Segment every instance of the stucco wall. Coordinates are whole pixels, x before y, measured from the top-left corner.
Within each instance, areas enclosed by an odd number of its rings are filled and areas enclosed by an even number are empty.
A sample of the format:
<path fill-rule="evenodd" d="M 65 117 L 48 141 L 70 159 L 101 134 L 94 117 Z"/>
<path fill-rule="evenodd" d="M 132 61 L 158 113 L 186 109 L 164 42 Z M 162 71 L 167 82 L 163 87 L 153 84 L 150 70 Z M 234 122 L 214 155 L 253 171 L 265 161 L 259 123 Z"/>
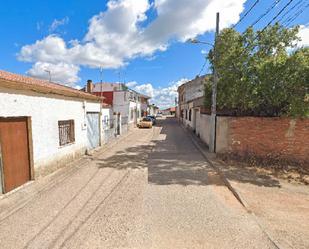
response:
<path fill-rule="evenodd" d="M 32 127 L 33 153 L 34 167 L 37 168 L 47 166 L 53 164 L 59 164 L 63 158 L 71 158 L 83 153 L 87 144 L 87 130 L 84 125 L 85 123 L 85 112 L 100 112 L 100 104 L 88 102 L 82 100 L 53 95 L 39 94 L 38 93 L 0 88 L 0 117 L 11 117 L 26 116 L 31 117 Z M 74 119 L 75 127 L 75 142 L 72 144 L 64 146 L 59 146 L 58 120 L 67 120 L 69 119 Z"/>
<path fill-rule="evenodd" d="M 113 111 L 117 113 L 120 112 L 123 117 L 129 116 L 129 106 L 128 93 L 125 91 L 120 91 L 118 92 L 114 92 L 113 107 Z"/>
<path fill-rule="evenodd" d="M 196 133 L 201 139 L 204 142 L 208 145 L 209 145 L 210 133 L 210 115 L 207 115 L 199 113 L 198 112 L 196 128 Z"/>
<path fill-rule="evenodd" d="M 198 77 L 194 79 L 193 80 L 186 83 L 185 82 L 184 89 L 184 101 L 188 102 L 193 100 L 204 96 L 204 77 Z"/>

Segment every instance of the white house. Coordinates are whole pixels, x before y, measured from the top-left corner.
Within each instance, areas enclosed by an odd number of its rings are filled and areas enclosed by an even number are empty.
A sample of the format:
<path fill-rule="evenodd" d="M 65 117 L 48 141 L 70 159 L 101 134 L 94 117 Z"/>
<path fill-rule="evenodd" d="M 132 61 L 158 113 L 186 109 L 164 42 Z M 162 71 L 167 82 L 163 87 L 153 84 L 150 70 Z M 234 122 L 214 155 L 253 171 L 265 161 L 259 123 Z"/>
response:
<path fill-rule="evenodd" d="M 126 87 L 124 84 L 118 83 L 98 83 L 93 85 L 91 92 L 97 96 L 101 96 L 105 98 L 106 103 L 111 105 L 113 110 L 114 114 L 120 114 L 122 124 L 126 123 L 130 126 L 135 125 L 143 115 L 143 114 L 147 113 L 148 101 L 149 97 L 139 93 Z"/>
<path fill-rule="evenodd" d="M 40 175 L 48 174 L 56 169 L 65 165 L 73 159 L 84 154 L 87 149 L 93 149 L 101 144 L 100 120 L 101 104 L 101 98 L 72 88 L 42 80 L 31 78 L 6 72 L 0 70 L 0 183 L 0 192 L 7 192 L 31 180 Z"/>
<path fill-rule="evenodd" d="M 196 130 L 199 123 L 200 113 L 200 109 L 203 105 L 204 99 L 204 87 L 205 79 L 209 76 L 201 76 L 189 81 L 178 87 L 178 106 L 177 110 L 178 116 L 181 120 L 183 124 L 195 130 Z"/>
<path fill-rule="evenodd" d="M 153 104 L 149 104 L 151 105 L 148 105 L 148 111 L 149 115 L 154 116 L 156 116 L 158 114 L 159 108 Z"/>

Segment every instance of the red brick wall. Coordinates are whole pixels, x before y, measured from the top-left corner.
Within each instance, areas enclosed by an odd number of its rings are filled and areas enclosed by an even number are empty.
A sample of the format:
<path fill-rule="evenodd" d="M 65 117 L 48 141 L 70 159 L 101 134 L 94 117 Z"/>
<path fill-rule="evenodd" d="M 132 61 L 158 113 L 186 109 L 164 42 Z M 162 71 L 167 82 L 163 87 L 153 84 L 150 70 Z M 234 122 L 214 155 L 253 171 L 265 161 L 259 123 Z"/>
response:
<path fill-rule="evenodd" d="M 107 91 L 109 92 L 93 92 L 94 95 L 99 96 L 103 96 L 104 98 L 104 103 L 109 105 L 113 105 L 113 92 L 111 91 Z"/>
<path fill-rule="evenodd" d="M 309 164 L 309 119 L 300 119 L 278 118 L 243 117 L 235 117 L 229 118 L 228 127 L 228 150 L 234 153 L 241 154 L 253 154 L 262 157 L 272 157 L 305 162 Z"/>

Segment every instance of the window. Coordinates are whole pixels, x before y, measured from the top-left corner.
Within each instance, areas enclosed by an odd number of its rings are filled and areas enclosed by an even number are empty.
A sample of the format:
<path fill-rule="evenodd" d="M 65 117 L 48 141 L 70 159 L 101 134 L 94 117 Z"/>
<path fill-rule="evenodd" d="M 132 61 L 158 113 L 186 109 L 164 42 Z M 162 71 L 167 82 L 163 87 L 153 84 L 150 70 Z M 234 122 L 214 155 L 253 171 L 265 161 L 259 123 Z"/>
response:
<path fill-rule="evenodd" d="M 130 115 L 130 120 L 133 120 L 134 116 L 134 112 L 133 108 L 131 108 Z"/>
<path fill-rule="evenodd" d="M 191 120 L 192 116 L 191 118 L 192 114 L 192 110 L 190 108 L 189 113 L 189 121 L 191 121 Z"/>
<path fill-rule="evenodd" d="M 75 142 L 75 137 L 74 124 L 74 120 L 65 120 L 63 121 L 58 121 L 59 137 L 59 145 L 61 146 Z"/>
<path fill-rule="evenodd" d="M 185 112 L 185 119 L 188 119 L 188 113 L 186 109 Z"/>

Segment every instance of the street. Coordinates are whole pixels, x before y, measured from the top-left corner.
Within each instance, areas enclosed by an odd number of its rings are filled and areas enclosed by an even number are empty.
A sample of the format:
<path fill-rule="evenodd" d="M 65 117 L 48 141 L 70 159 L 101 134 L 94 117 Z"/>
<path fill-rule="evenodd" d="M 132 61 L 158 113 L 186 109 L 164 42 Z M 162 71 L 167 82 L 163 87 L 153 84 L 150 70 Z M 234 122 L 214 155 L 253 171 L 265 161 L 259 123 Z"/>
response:
<path fill-rule="evenodd" d="M 236 199 L 217 174 L 207 163 L 175 118 L 161 119 L 153 129 L 136 129 L 112 146 L 97 153 L 90 157 L 79 160 L 74 165 L 32 183 L 0 200 L 0 248 L 15 248 L 277 248 L 258 224 Z"/>

